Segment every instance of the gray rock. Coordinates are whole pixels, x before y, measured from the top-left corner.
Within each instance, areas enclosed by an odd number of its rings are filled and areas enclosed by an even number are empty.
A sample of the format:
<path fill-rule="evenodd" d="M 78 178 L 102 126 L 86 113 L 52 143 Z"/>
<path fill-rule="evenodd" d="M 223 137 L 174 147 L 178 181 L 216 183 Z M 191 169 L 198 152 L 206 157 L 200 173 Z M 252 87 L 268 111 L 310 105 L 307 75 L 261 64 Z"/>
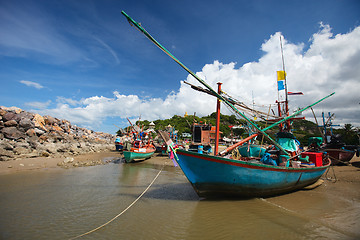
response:
<path fill-rule="evenodd" d="M 16 127 L 6 127 L 1 130 L 4 135 L 5 138 L 11 139 L 15 139 L 15 140 L 17 139 L 24 138 L 26 137 L 24 132 L 19 131 Z"/>
<path fill-rule="evenodd" d="M 17 121 L 13 119 L 14 120 L 11 120 L 4 122 L 4 126 L 7 127 L 14 127 L 18 125 Z"/>
<path fill-rule="evenodd" d="M 47 115 L 48 116 L 44 116 L 44 120 L 46 125 L 53 125 L 58 122 L 56 119 L 52 117 Z"/>
<path fill-rule="evenodd" d="M 74 160 L 74 158 L 70 157 L 66 157 L 64 161 L 62 162 L 67 163 L 72 163 Z"/>
<path fill-rule="evenodd" d="M 3 115 L 3 120 L 4 122 L 12 120 L 14 120 L 16 116 L 16 114 L 12 112 L 8 112 Z"/>
<path fill-rule="evenodd" d="M 20 147 L 29 148 L 30 146 L 30 145 L 27 141 L 23 140 L 19 140 L 19 141 L 14 143 L 14 146 L 15 148 Z"/>
<path fill-rule="evenodd" d="M 57 153 L 58 147 L 58 145 L 54 143 L 44 143 L 42 147 L 44 150 L 50 153 Z"/>
<path fill-rule="evenodd" d="M 28 137 L 33 137 L 37 136 L 37 135 L 34 129 L 32 127 L 30 130 L 29 128 L 26 132 L 26 135 L 30 136 Z"/>
<path fill-rule="evenodd" d="M 24 118 L 20 120 L 19 125 L 20 127 L 24 128 L 25 131 L 30 130 L 28 129 L 34 128 L 35 125 L 34 124 L 29 118 Z"/>
<path fill-rule="evenodd" d="M 42 116 L 24 111 L 16 107 L 8 108 L 0 106 L 0 160 L 7 160 L 17 158 L 40 156 L 66 156 L 92 152 L 97 152 L 113 148 L 113 136 L 110 134 L 100 133 L 73 125 L 68 120 L 62 120 L 49 116 Z"/>
<path fill-rule="evenodd" d="M 35 133 L 39 136 L 44 134 L 46 132 L 38 128 L 34 128 Z"/>
<path fill-rule="evenodd" d="M 14 154 L 13 151 L 9 151 L 4 149 L 0 149 L 0 160 L 2 161 L 6 161 L 12 159 L 10 158 L 14 158 Z"/>
<path fill-rule="evenodd" d="M 15 119 L 18 123 L 19 122 L 24 119 L 29 119 L 31 122 L 32 118 L 33 120 L 34 114 L 27 112 L 23 111 L 23 112 L 16 114 Z"/>
<path fill-rule="evenodd" d="M 13 154 L 19 155 L 26 154 L 32 152 L 31 148 L 21 147 L 15 147 L 13 151 L 15 153 Z"/>
<path fill-rule="evenodd" d="M 0 149 L 8 150 L 12 151 L 14 147 L 13 147 L 12 143 L 11 145 L 8 141 L 1 141 L 0 144 Z"/>
<path fill-rule="evenodd" d="M 37 138 L 35 137 L 31 137 L 27 139 L 27 141 L 29 145 L 32 149 L 37 149 L 40 145 L 40 143 L 39 143 Z"/>

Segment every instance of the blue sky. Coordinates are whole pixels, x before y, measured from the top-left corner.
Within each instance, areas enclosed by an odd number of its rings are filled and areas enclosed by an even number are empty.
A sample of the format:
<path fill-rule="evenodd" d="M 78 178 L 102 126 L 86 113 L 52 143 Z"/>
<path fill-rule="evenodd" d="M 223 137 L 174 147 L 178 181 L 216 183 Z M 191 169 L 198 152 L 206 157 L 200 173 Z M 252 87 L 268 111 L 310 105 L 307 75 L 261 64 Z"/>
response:
<path fill-rule="evenodd" d="M 292 98 L 290 104 L 292 108 L 304 107 L 334 91 L 336 95 L 315 109 L 319 117 L 322 111 L 336 113 L 336 124 L 351 123 L 360 127 L 360 99 L 358 93 L 360 89 L 360 1 L 337 0 L 271 1 L 244 1 L 240 0 L 222 1 L 103 1 L 0 0 L 0 106 L 15 106 L 30 111 L 69 120 L 74 124 L 95 130 L 113 133 L 120 127 L 127 126 L 127 117 L 136 121 L 140 114 L 142 119 L 154 120 L 195 112 L 200 116 L 215 112 L 215 99 L 193 91 L 181 81 L 186 80 L 196 83 L 187 73 L 129 24 L 120 12 L 123 10 L 146 29 L 156 39 L 167 48 L 188 67 L 202 77 L 214 87 L 218 81 L 224 82 L 223 88 L 242 101 L 249 102 L 255 101 L 261 108 L 276 101 L 276 71 L 281 69 L 281 57 L 279 47 L 279 32 L 284 36 L 284 53 L 290 91 L 303 91 L 305 95 Z M 305 116 L 312 121 L 312 114 L 306 112 Z"/>

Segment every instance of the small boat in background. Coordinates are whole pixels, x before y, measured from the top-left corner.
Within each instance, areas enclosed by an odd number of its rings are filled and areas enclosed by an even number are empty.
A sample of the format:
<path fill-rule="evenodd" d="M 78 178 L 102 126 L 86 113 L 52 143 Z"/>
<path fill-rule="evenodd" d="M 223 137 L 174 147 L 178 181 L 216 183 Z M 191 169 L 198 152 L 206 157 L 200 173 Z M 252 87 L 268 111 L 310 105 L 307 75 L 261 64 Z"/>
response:
<path fill-rule="evenodd" d="M 334 118 L 334 114 L 328 113 L 328 117 L 326 120 L 325 117 L 324 112 L 322 112 L 323 125 L 317 127 L 323 127 L 320 131 L 322 137 L 310 137 L 308 141 L 309 149 L 316 151 L 326 152 L 329 156 L 332 162 L 332 165 L 336 165 L 343 164 L 347 165 L 356 153 L 357 158 L 360 156 L 360 147 L 356 145 L 348 145 L 343 142 L 341 135 L 333 133 L 333 126 L 340 126 L 338 125 L 332 125 L 332 119 Z"/>
<path fill-rule="evenodd" d="M 156 150 L 155 146 L 151 143 L 144 145 L 142 141 L 138 140 L 135 140 L 132 147 L 123 150 L 124 157 L 126 162 L 128 163 L 132 162 L 136 160 L 144 160 L 149 158 L 154 154 Z"/>
<path fill-rule="evenodd" d="M 144 131 L 143 130 L 140 126 L 133 125 L 129 119 L 128 120 L 129 122 L 132 130 L 123 145 L 123 152 L 126 164 L 132 162 L 136 160 L 145 160 L 149 158 L 155 153 L 156 149 L 156 148 L 153 143 L 152 139 L 148 132 Z"/>

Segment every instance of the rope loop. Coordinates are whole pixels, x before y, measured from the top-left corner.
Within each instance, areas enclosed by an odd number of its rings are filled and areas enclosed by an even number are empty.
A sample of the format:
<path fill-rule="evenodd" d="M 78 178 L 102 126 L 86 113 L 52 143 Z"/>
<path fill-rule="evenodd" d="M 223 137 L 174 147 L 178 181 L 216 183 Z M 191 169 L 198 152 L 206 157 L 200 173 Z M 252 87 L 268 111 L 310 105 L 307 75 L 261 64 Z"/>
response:
<path fill-rule="evenodd" d="M 135 204 L 150 188 L 159 176 L 162 171 L 164 167 L 164 164 L 161 169 L 150 184 L 148 186 L 131 204 L 120 213 L 111 219 L 107 222 L 85 233 L 79 235 L 75 237 L 68 239 L 71 240 L 76 239 L 84 236 L 94 232 L 104 227 L 112 222 L 123 214 Z"/>

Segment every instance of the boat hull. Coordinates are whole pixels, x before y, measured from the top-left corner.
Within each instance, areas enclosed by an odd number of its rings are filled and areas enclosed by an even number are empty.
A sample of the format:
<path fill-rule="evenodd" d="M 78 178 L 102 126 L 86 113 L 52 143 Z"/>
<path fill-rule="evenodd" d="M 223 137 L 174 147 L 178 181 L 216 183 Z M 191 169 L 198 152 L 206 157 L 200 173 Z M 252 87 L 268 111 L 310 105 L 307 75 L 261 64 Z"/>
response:
<path fill-rule="evenodd" d="M 199 154 L 178 149 L 177 153 L 179 165 L 197 193 L 200 197 L 219 196 L 264 197 L 286 193 L 297 190 L 314 183 L 320 178 L 330 165 L 330 160 L 327 165 L 321 167 L 307 168 L 286 168 L 254 163 L 250 163 L 245 161 L 229 159 L 225 158 Z"/>
<path fill-rule="evenodd" d="M 322 149 L 323 152 L 327 152 L 329 156 L 331 159 L 333 165 L 337 165 L 338 164 L 343 163 L 347 164 L 352 159 L 355 154 L 355 151 L 351 150 L 343 149 Z"/>
<path fill-rule="evenodd" d="M 131 151 L 123 151 L 124 156 L 125 160 L 128 163 L 137 160 L 143 160 L 151 157 L 155 152 L 155 148 L 150 148 L 152 149 L 146 149 L 145 151 L 141 151 L 141 149 L 131 149 Z"/>
<path fill-rule="evenodd" d="M 122 151 L 123 149 L 123 145 L 118 143 L 117 144 L 116 142 L 115 147 L 117 151 Z"/>

